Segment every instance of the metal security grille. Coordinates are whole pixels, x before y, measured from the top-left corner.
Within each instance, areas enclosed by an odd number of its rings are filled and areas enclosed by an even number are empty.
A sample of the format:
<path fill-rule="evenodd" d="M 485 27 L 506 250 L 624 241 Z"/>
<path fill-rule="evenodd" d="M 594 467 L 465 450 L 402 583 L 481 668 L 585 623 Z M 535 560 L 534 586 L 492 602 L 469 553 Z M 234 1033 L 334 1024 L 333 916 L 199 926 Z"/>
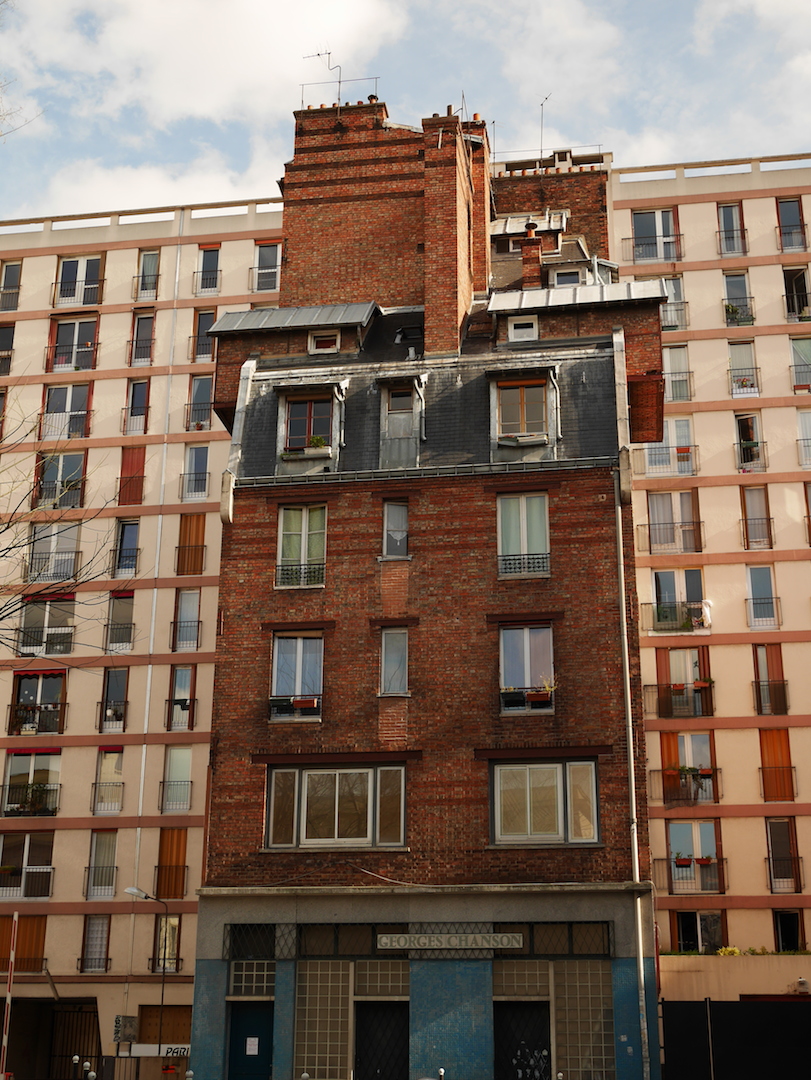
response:
<path fill-rule="evenodd" d="M 549 1006 L 546 1002 L 509 1001 L 505 1002 L 494 1002 L 494 1080 L 550 1080 L 551 1074 L 550 1030 Z"/>
<path fill-rule="evenodd" d="M 299 956 L 303 958 L 323 957 L 360 958 L 376 956 L 393 957 L 402 957 L 406 955 L 405 951 L 397 950 L 377 950 L 377 934 L 404 934 L 409 932 L 407 924 L 302 924 L 299 928 Z"/>
<path fill-rule="evenodd" d="M 612 943 L 611 924 L 607 922 L 585 922 L 573 923 L 562 922 L 558 923 L 514 924 L 494 924 L 493 931 L 499 933 L 522 933 L 525 944 L 521 950 L 495 950 L 495 956 L 514 956 L 518 955 L 544 957 L 603 957 L 612 955 Z"/>
<path fill-rule="evenodd" d="M 273 960 L 275 956 L 275 924 L 226 924 L 224 928 L 223 960 Z"/>
<path fill-rule="evenodd" d="M 409 1007 L 407 1002 L 357 1002 L 356 1010 L 355 1080 L 409 1080 Z"/>

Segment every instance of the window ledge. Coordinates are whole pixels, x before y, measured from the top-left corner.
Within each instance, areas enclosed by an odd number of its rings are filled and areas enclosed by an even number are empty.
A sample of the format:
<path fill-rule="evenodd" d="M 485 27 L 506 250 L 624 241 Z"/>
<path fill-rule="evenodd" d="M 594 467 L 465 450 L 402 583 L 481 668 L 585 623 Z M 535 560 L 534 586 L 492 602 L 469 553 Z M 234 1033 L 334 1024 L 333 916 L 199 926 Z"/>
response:
<path fill-rule="evenodd" d="M 331 445 L 326 447 L 305 447 L 300 450 L 287 450 L 282 452 L 280 456 L 284 461 L 300 460 L 304 458 L 316 458 L 329 459 L 333 457 L 333 453 Z"/>
<path fill-rule="evenodd" d="M 519 708 L 499 711 L 499 719 L 506 719 L 517 716 L 523 717 L 525 716 L 552 715 L 555 713 L 554 703 L 550 703 L 547 708 L 539 708 L 535 709 L 527 708 Z"/>
<path fill-rule="evenodd" d="M 498 574 L 498 581 L 507 581 L 517 579 L 521 580 L 530 579 L 550 579 L 552 575 L 548 572 L 504 573 Z"/>
<path fill-rule="evenodd" d="M 403 562 L 412 560 L 413 556 L 409 554 L 404 556 L 392 555 L 377 555 L 377 562 Z"/>
<path fill-rule="evenodd" d="M 274 591 L 287 591 L 292 590 L 296 591 L 320 589 L 325 589 L 325 582 L 320 583 L 297 585 L 274 585 Z"/>
<path fill-rule="evenodd" d="M 289 718 L 290 717 L 268 719 L 268 723 L 274 726 L 277 726 L 281 724 L 288 724 L 297 725 L 311 723 L 319 724 L 323 721 L 321 716 L 315 717 Z"/>
<path fill-rule="evenodd" d="M 391 853 L 411 853 L 411 846 L 383 845 L 344 846 L 337 844 L 330 846 L 326 843 L 322 845 L 282 845 L 270 847 L 263 847 L 258 850 L 260 854 L 297 853 L 310 855 L 315 851 L 326 851 L 338 853 L 361 853 L 369 851 Z"/>
<path fill-rule="evenodd" d="M 549 438 L 548 434 L 530 434 L 520 435 L 499 435 L 497 441 L 499 446 L 509 446 L 513 447 L 520 446 L 549 445 Z"/>
<path fill-rule="evenodd" d="M 412 697 L 411 692 L 379 692 L 377 695 L 378 698 L 408 698 Z"/>
<path fill-rule="evenodd" d="M 487 844 L 484 850 L 526 849 L 528 848 L 548 850 L 557 848 L 566 850 L 579 849 L 604 849 L 606 845 L 600 841 L 586 841 L 582 842 L 557 840 L 551 841 L 529 840 L 531 841 L 507 841 Z"/>

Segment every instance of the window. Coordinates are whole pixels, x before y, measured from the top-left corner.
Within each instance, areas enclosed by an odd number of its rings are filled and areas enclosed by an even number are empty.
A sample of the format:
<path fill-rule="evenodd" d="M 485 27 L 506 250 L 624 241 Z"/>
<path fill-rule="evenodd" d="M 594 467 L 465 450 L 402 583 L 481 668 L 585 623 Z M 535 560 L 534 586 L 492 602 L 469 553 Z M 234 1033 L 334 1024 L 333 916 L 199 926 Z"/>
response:
<path fill-rule="evenodd" d="M 528 315 L 526 316 L 512 316 L 508 318 L 508 341 L 512 342 L 537 341 L 539 336 L 538 331 L 538 323 L 537 316 Z"/>
<path fill-rule="evenodd" d="M 770 566 L 749 566 L 747 572 L 749 587 L 749 597 L 747 601 L 748 619 L 750 628 L 765 627 L 777 627 L 780 623 L 780 610 L 779 599 L 775 596 L 772 581 L 772 571 Z"/>
<path fill-rule="evenodd" d="M 769 728 L 760 730 L 761 770 L 761 783 L 763 802 L 793 802 L 796 794 L 794 769 L 791 764 L 789 729 Z"/>
<path fill-rule="evenodd" d="M 319 717 L 321 710 L 323 652 L 323 639 L 319 631 L 299 634 L 275 634 L 273 640 L 272 683 L 270 709 L 272 719 Z"/>
<path fill-rule="evenodd" d="M 742 273 L 724 274 L 724 307 L 727 326 L 753 325 L 754 321 L 754 313 L 753 298 L 749 294 L 746 274 Z"/>
<path fill-rule="evenodd" d="M 191 359 L 201 361 L 209 361 L 214 359 L 215 349 L 215 339 L 208 334 L 216 319 L 216 311 L 197 311 L 195 315 L 196 328 L 191 340 Z"/>
<path fill-rule="evenodd" d="M 270 244 L 256 244 L 256 264 L 253 275 L 253 290 L 258 291 L 274 291 L 279 289 L 279 279 L 280 245 L 276 243 Z"/>
<path fill-rule="evenodd" d="M 498 570 L 500 575 L 529 574 L 548 574 L 550 569 L 548 514 L 548 497 L 544 494 L 500 496 L 497 501 L 498 509 Z"/>
<path fill-rule="evenodd" d="M 663 553 L 671 552 L 686 553 L 702 551 L 701 521 L 698 506 L 698 488 L 686 491 L 666 492 L 648 492 L 649 548 L 651 553 Z"/>
<path fill-rule="evenodd" d="M 35 502 L 38 507 L 60 509 L 83 506 L 85 462 L 85 453 L 68 453 L 64 454 L 40 455 L 37 462 L 38 472 L 38 483 L 35 492 Z"/>
<path fill-rule="evenodd" d="M 383 629 L 381 633 L 381 667 L 380 692 L 384 695 L 406 695 L 408 691 L 408 629 L 399 627 Z"/>
<path fill-rule="evenodd" d="M 339 846 L 401 845 L 404 841 L 404 768 L 398 765 L 363 768 L 297 769 L 278 768 L 270 771 L 269 783 L 268 846 Z"/>
<path fill-rule="evenodd" d="M 499 438 L 517 439 L 530 438 L 545 438 L 547 433 L 546 412 L 546 386 L 544 380 L 523 383 L 505 382 L 498 382 L 498 428 Z"/>
<path fill-rule="evenodd" d="M 35 598 L 29 598 L 24 601 L 18 651 L 21 656 L 52 655 L 62 655 L 70 653 L 73 649 L 74 617 L 74 596 L 50 596 L 40 594 Z"/>
<path fill-rule="evenodd" d="M 724 943 L 722 916 L 720 911 L 678 911 L 674 913 L 676 925 L 676 942 L 679 953 L 698 953 L 713 956 Z"/>
<path fill-rule="evenodd" d="M 717 801 L 716 771 L 713 765 L 712 738 L 710 732 L 662 732 L 660 736 L 662 763 L 662 798 L 667 805 L 693 805 L 697 803 Z"/>
<path fill-rule="evenodd" d="M 181 476 L 181 499 L 185 501 L 207 498 L 209 478 L 208 469 L 208 445 L 192 445 L 187 447 L 186 454 L 186 470 Z"/>
<path fill-rule="evenodd" d="M 172 651 L 193 651 L 199 649 L 199 644 L 201 624 L 199 619 L 200 605 L 200 589 L 178 589 L 176 593 L 176 619 L 172 626 Z"/>
<path fill-rule="evenodd" d="M 14 329 L 13 324 L 0 325 L 0 376 L 9 375 L 13 353 Z"/>
<path fill-rule="evenodd" d="M 212 396 L 213 380 L 211 375 L 204 376 L 192 376 L 190 387 L 190 400 L 187 407 L 186 430 L 210 430 L 211 426 Z"/>
<path fill-rule="evenodd" d="M 742 209 L 740 203 L 718 205 L 718 211 L 719 233 L 718 231 L 719 252 L 722 256 L 746 254 L 748 247 L 746 230 L 742 228 Z"/>
<path fill-rule="evenodd" d="M 91 832 L 91 841 L 89 862 L 86 879 L 85 895 L 88 900 L 110 898 L 115 894 L 117 834 L 115 830 L 99 830 Z"/>
<path fill-rule="evenodd" d="M 326 506 L 305 507 L 280 507 L 278 560 L 276 572 L 276 586 L 281 587 L 305 587 L 324 584 L 325 572 Z"/>
<path fill-rule="evenodd" d="M 137 573 L 140 550 L 138 546 L 139 530 L 139 519 L 131 521 L 120 520 L 117 524 L 117 531 L 115 547 L 113 555 L 112 576 L 127 578 L 133 576 Z"/>
<path fill-rule="evenodd" d="M 88 384 L 74 384 L 70 386 L 51 386 L 46 389 L 45 409 L 42 417 L 41 436 L 42 440 L 56 440 L 87 437 L 89 433 L 89 419 L 88 404 L 89 388 Z"/>
<path fill-rule="evenodd" d="M 219 268 L 219 246 L 210 248 L 201 248 L 199 254 L 199 268 L 195 275 L 194 289 L 195 295 L 217 294 L 220 288 L 221 272 Z"/>
<path fill-rule="evenodd" d="M 681 259 L 681 237 L 676 233 L 675 212 L 671 208 L 648 211 L 637 211 L 632 213 L 633 237 L 633 262 L 652 261 L 672 262 Z"/>
<path fill-rule="evenodd" d="M 79 965 L 81 972 L 86 973 L 106 972 L 110 966 L 108 957 L 110 920 L 110 915 L 85 915 L 82 951 Z"/>
<path fill-rule="evenodd" d="M 771 893 L 800 892 L 802 889 L 801 861 L 797 853 L 797 838 L 794 818 L 766 818 L 769 884 Z"/>
<path fill-rule="evenodd" d="M 65 711 L 66 678 L 63 672 L 44 672 L 40 673 L 18 673 L 15 678 L 14 704 L 10 708 L 9 735 L 25 735 L 45 733 L 61 733 L 64 727 Z"/>
<path fill-rule="evenodd" d="M 712 684 L 710 673 L 710 651 L 708 646 L 703 645 L 692 648 L 656 649 L 657 686 L 650 691 L 655 694 L 655 700 L 646 694 L 645 708 L 649 712 L 660 717 L 688 717 L 713 715 L 714 707 Z"/>
<path fill-rule="evenodd" d="M 736 466 L 739 472 L 762 472 L 766 470 L 767 464 L 766 444 L 762 441 L 760 433 L 760 415 L 755 413 L 735 414 L 737 441 L 735 446 L 736 458 Z"/>
<path fill-rule="evenodd" d="M 336 353 L 340 351 L 341 336 L 340 331 L 334 330 L 327 331 L 314 331 L 309 333 L 308 340 L 308 352 L 311 354 L 326 353 Z"/>
<path fill-rule="evenodd" d="M 157 299 L 159 275 L 159 251 L 140 251 L 139 256 L 139 271 L 134 283 L 134 298 L 138 300 L 153 300 Z"/>
<path fill-rule="evenodd" d="M 162 784 L 160 812 L 169 812 L 188 811 L 191 806 L 191 747 L 173 747 L 166 748 L 164 780 Z"/>
<path fill-rule="evenodd" d="M 102 285 L 101 270 L 102 258 L 98 255 L 66 257 L 60 260 L 58 279 L 54 292 L 54 305 L 98 305 L 101 301 Z"/>
<path fill-rule="evenodd" d="M 788 321 L 793 322 L 811 320 L 811 310 L 809 302 L 806 267 L 783 268 L 784 284 L 784 292 L 786 308 L 786 317 Z"/>
<path fill-rule="evenodd" d="M 795 198 L 793 199 L 777 199 L 777 211 L 779 224 L 777 230 L 779 247 L 781 251 L 789 251 L 806 250 L 807 246 L 805 228 L 803 223 L 801 201 Z"/>
<path fill-rule="evenodd" d="M 332 441 L 332 396 L 325 396 L 306 400 L 288 399 L 287 406 L 286 451 L 302 451 L 308 447 L 328 447 Z"/>
<path fill-rule="evenodd" d="M 684 299 L 682 277 L 664 277 L 664 281 L 666 289 L 666 300 L 660 309 L 661 328 L 665 331 L 683 330 L 687 328 L 688 322 L 688 306 Z"/>
<path fill-rule="evenodd" d="M 754 342 L 728 342 L 730 365 L 730 390 L 732 397 L 758 396 L 759 392 L 759 373 L 754 360 Z"/>
<path fill-rule="evenodd" d="M 417 466 L 419 458 L 420 424 L 422 409 L 422 397 L 412 384 L 405 386 L 392 386 L 384 388 L 381 398 L 381 425 L 380 468 L 412 468 Z"/>
<path fill-rule="evenodd" d="M 577 843 L 597 841 L 597 805 L 595 764 L 587 760 L 562 763 L 544 763 L 495 765 L 495 835 L 497 843 L 544 842 Z"/>
<path fill-rule="evenodd" d="M 181 968 L 182 962 L 179 956 L 179 950 L 181 919 L 181 915 L 166 914 L 156 916 L 155 929 L 155 940 L 154 955 L 150 965 L 152 972 L 178 972 Z"/>
<path fill-rule="evenodd" d="M 59 321 L 55 326 L 53 343 L 48 349 L 46 369 L 50 371 L 79 370 L 87 370 L 95 367 L 97 347 L 97 319 L 87 319 L 85 320 Z"/>
<path fill-rule="evenodd" d="M 118 506 L 129 505 L 139 505 L 143 500 L 146 448 L 145 446 L 124 446 L 121 452 L 121 474 L 119 479 Z"/>
<path fill-rule="evenodd" d="M 798 454 L 799 464 L 805 468 L 811 467 L 811 410 L 798 410 L 797 416 L 799 429 L 798 450 Z"/>
<path fill-rule="evenodd" d="M 152 362 L 154 339 L 154 329 L 155 317 L 153 312 L 144 314 L 135 314 L 133 322 L 133 338 L 130 344 L 130 366 L 149 366 Z"/>
<path fill-rule="evenodd" d="M 3 806 L 2 810 L 3 816 L 54 816 L 58 810 L 60 786 L 59 781 L 60 755 L 49 750 L 43 753 L 7 753 Z"/>
<path fill-rule="evenodd" d="M 384 502 L 383 506 L 384 524 L 384 532 L 383 555 L 390 558 L 404 557 L 408 556 L 408 504 L 399 502 Z"/>
<path fill-rule="evenodd" d="M 102 694 L 102 699 L 100 703 L 99 728 L 100 732 L 124 732 L 126 725 L 128 668 L 106 667 L 104 671 Z"/>
<path fill-rule="evenodd" d="M 18 307 L 21 270 L 21 262 L 3 262 L 0 266 L 0 311 L 16 311 Z"/>
<path fill-rule="evenodd" d="M 93 814 L 114 814 L 121 811 L 123 800 L 123 747 L 101 747 L 98 753 L 96 779 L 93 795 Z"/>
<path fill-rule="evenodd" d="M 80 560 L 78 548 L 80 526 L 58 524 L 56 525 L 33 525 L 31 535 L 31 544 L 27 577 L 29 582 L 57 581 L 68 580 L 76 576 Z"/>
<path fill-rule="evenodd" d="M 671 346 L 663 348 L 663 367 L 665 382 L 665 402 L 672 402 L 688 401 L 692 399 L 692 374 L 688 369 L 688 353 L 687 346 Z"/>
<path fill-rule="evenodd" d="M 134 602 L 134 594 L 130 592 L 117 592 L 111 594 L 109 602 L 108 623 L 106 629 L 106 650 L 112 653 L 127 652 L 132 650 L 135 630 L 133 618 Z"/>
<path fill-rule="evenodd" d="M 689 632 L 709 627 L 709 610 L 704 601 L 703 593 L 702 570 L 694 569 L 653 571 L 653 586 L 655 605 L 652 629 L 670 632 Z"/>
<path fill-rule="evenodd" d="M 170 697 L 167 703 L 167 727 L 169 731 L 191 730 L 194 725 L 194 718 L 196 702 L 194 698 L 195 691 L 196 669 L 193 665 L 172 666 L 170 678 Z"/>
<path fill-rule="evenodd" d="M 696 448 L 692 442 L 692 423 L 690 418 L 682 418 L 666 417 L 663 422 L 663 439 L 661 443 L 649 443 L 645 452 L 645 472 L 648 476 L 693 475 L 697 472 L 697 457 Z"/>
<path fill-rule="evenodd" d="M 551 707 L 554 684 L 553 672 L 552 629 L 548 626 L 503 626 L 500 631 L 501 711 L 519 711 Z"/>
<path fill-rule="evenodd" d="M 670 865 L 671 894 L 706 892 L 723 892 L 725 888 L 723 868 L 718 852 L 719 848 L 717 822 L 712 820 L 696 821 L 671 821 L 666 822 Z"/>
<path fill-rule="evenodd" d="M 180 518 L 179 531 L 179 544 L 177 549 L 176 566 L 176 573 L 181 576 L 185 575 L 202 574 L 205 563 L 205 530 L 206 514 L 181 514 Z"/>
<path fill-rule="evenodd" d="M 46 898 L 51 895 L 53 876 L 53 848 L 54 832 L 45 832 L 0 834 L 0 863 L 3 871 L 0 875 L 0 898 Z"/>
<path fill-rule="evenodd" d="M 753 644 L 753 655 L 755 678 L 755 710 L 760 715 L 784 715 L 788 712 L 787 685 L 784 678 L 780 643 L 771 644 Z"/>
<path fill-rule="evenodd" d="M 160 833 L 158 863 L 155 869 L 155 896 L 160 899 L 182 899 L 186 894 L 187 874 L 188 868 L 186 862 L 187 840 L 187 828 L 161 828 Z"/>
<path fill-rule="evenodd" d="M 580 285 L 582 282 L 582 275 L 580 270 L 552 270 L 555 287 L 560 287 L 567 286 L 571 287 Z"/>
<path fill-rule="evenodd" d="M 124 435 L 143 435 L 147 430 L 149 383 L 146 379 L 128 382 L 127 404 L 123 412 L 123 420 L 122 427 Z"/>
<path fill-rule="evenodd" d="M 792 384 L 794 391 L 811 392 L 811 338 L 791 339 L 792 357 Z"/>
<path fill-rule="evenodd" d="M 804 932 L 803 915 L 802 910 L 786 911 L 774 910 L 775 948 L 777 952 L 797 952 L 806 950 L 806 941 Z"/>
<path fill-rule="evenodd" d="M 769 515 L 768 493 L 766 487 L 746 485 L 741 487 L 741 496 L 743 513 L 742 524 L 742 534 L 743 546 L 748 550 L 769 549 L 773 547 L 773 522 Z"/>

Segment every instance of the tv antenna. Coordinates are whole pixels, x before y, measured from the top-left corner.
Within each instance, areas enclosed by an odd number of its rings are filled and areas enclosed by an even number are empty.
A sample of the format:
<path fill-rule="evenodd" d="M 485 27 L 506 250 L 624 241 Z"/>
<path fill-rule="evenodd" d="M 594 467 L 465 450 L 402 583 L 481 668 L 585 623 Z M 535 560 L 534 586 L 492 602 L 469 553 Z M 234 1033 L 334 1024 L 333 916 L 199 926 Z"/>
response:
<path fill-rule="evenodd" d="M 306 55 L 303 59 L 314 58 L 322 58 L 326 57 L 326 63 L 329 71 L 338 70 L 337 87 L 337 98 L 340 106 L 342 79 L 342 70 L 339 64 L 331 65 L 331 50 L 329 51 Z"/>
<path fill-rule="evenodd" d="M 343 83 L 341 64 L 331 65 L 331 51 L 306 55 L 303 59 L 318 58 L 326 58 L 327 67 L 329 71 L 338 71 L 337 86 L 337 103 L 339 111 L 341 107 L 341 91 Z M 374 82 L 374 93 L 369 97 L 377 100 L 379 76 L 371 76 L 369 77 L 345 80 L 346 83 Z M 310 87 L 328 85 L 333 85 L 333 79 L 327 83 L 319 82 L 301 83 L 301 108 L 304 109 L 304 93 L 305 87 Z"/>
<path fill-rule="evenodd" d="M 544 124 L 544 108 L 546 101 L 548 101 L 551 96 L 551 91 L 542 101 L 540 105 L 541 114 L 540 135 L 540 157 L 539 164 L 542 169 L 543 166 L 543 146 Z"/>

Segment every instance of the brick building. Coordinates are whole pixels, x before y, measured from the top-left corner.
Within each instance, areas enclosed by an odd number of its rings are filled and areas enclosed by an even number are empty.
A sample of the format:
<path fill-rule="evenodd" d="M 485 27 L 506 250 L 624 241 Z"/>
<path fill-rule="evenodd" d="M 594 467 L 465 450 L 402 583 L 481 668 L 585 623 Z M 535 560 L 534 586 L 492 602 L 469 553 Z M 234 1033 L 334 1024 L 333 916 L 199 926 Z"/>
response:
<path fill-rule="evenodd" d="M 574 163 L 566 172 L 490 179 L 485 124 L 437 114 L 417 129 L 390 123 L 383 103 L 297 112 L 295 153 L 284 178 L 285 212 L 280 307 L 222 314 L 211 331 L 219 343 L 215 409 L 233 433 L 222 501 L 221 620 L 215 693 L 207 866 L 200 896 L 192 1063 L 197 1079 L 275 1075 L 275 1080 L 426 1076 L 478 1078 L 565 1074 L 569 1078 L 658 1076 L 652 924 L 639 689 L 627 444 L 661 437 L 660 282 L 620 283 L 607 257 L 607 162 Z"/>

